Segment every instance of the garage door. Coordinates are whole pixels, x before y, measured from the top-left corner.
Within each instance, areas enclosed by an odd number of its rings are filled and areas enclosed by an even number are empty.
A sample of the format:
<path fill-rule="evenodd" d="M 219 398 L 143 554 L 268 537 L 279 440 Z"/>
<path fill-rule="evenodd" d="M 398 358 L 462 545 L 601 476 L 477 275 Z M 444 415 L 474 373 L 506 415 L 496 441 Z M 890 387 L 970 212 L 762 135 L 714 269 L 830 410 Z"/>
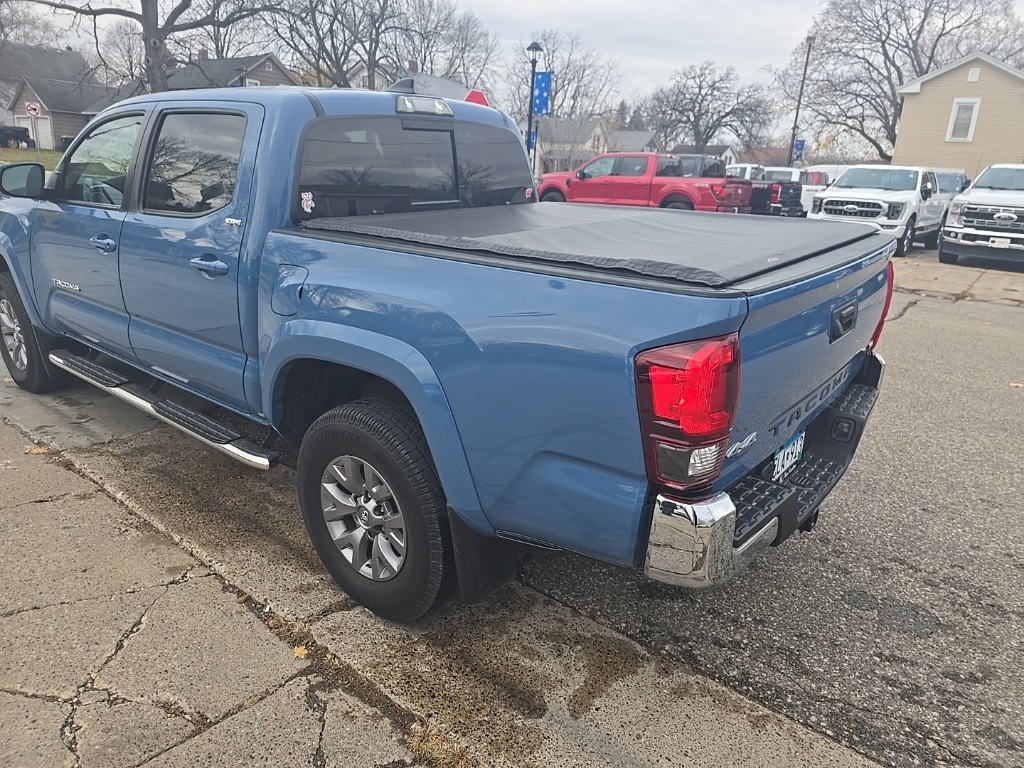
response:
<path fill-rule="evenodd" d="M 35 120 L 38 135 L 33 135 L 39 148 L 51 150 L 55 148 L 54 144 L 50 117 L 40 117 Z M 16 116 L 16 125 L 21 126 L 28 127 L 31 135 L 32 129 L 32 119 L 26 116 Z"/>

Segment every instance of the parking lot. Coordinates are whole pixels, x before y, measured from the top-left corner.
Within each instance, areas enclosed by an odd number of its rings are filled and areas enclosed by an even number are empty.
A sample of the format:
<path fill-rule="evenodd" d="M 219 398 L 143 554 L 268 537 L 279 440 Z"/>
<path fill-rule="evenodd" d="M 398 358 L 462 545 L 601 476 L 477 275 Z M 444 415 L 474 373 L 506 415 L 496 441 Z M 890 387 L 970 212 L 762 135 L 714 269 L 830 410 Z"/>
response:
<path fill-rule="evenodd" d="M 348 602 L 327 579 L 308 544 L 295 504 L 293 470 L 254 473 L 82 385 L 50 397 L 30 397 L 6 381 L 0 389 L 0 415 L 22 432 L 31 460 L 65 467 L 122 504 L 123 525 L 158 539 L 174 573 L 165 589 L 194 614 L 186 626 L 165 620 L 158 637 L 178 638 L 187 655 L 160 645 L 136 611 L 124 610 L 122 636 L 107 662 L 107 696 L 126 706 L 161 701 L 161 718 L 127 720 L 153 737 L 132 766 L 162 755 L 163 764 L 186 764 L 212 754 L 224 764 L 273 758 L 281 764 L 372 764 L 345 759 L 344 740 L 359 741 L 325 713 L 343 713 L 386 747 L 374 759 L 390 765 L 863 765 L 1024 766 L 1024 605 L 1019 517 L 1024 486 L 1024 445 L 1019 438 L 1024 397 L 1024 270 L 982 262 L 940 266 L 932 252 L 918 250 L 896 265 L 898 290 L 880 348 L 889 363 L 881 401 L 851 471 L 825 504 L 817 530 L 770 552 L 725 590 L 695 595 L 645 583 L 639 575 L 566 553 L 530 551 L 517 581 L 477 608 L 452 605 L 410 630 L 386 624 Z M 16 634 L 28 613 L 0 610 L 0 631 L 28 644 L 0 670 L 0 689 L 40 704 L 37 736 L 89 766 L 88 749 L 110 732 L 75 717 L 84 693 L 76 688 L 52 690 L 45 666 L 76 651 L 69 639 Z M 257 711 L 262 701 L 276 696 L 309 703 L 310 714 L 297 714 L 289 734 L 320 728 L 320 737 L 271 751 L 276 726 Z M 219 600 L 250 609 L 243 625 L 271 671 L 260 675 L 261 655 L 243 664 L 209 612 Z M 61 553 L 7 547 L 0 557 L 0 574 L 47 570 Z M 226 670 L 249 681 L 218 698 L 202 694 L 204 678 Z M 290 646 L 313 665 L 297 683 Z M 44 668 L 26 684 L 23 669 Z M 180 577 L 195 570 L 191 587 Z"/>

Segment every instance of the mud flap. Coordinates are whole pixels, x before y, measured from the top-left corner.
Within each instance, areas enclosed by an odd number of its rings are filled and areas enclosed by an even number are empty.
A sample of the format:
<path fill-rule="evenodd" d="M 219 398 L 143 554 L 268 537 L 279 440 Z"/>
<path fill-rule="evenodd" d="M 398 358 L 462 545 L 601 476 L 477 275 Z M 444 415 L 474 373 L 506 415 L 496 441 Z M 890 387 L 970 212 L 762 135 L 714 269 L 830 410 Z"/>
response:
<path fill-rule="evenodd" d="M 516 575 L 523 550 L 519 544 L 507 540 L 480 535 L 463 522 L 457 514 L 449 507 L 448 517 L 454 554 L 460 601 L 465 604 L 475 604 L 483 601 L 496 590 L 510 581 Z"/>

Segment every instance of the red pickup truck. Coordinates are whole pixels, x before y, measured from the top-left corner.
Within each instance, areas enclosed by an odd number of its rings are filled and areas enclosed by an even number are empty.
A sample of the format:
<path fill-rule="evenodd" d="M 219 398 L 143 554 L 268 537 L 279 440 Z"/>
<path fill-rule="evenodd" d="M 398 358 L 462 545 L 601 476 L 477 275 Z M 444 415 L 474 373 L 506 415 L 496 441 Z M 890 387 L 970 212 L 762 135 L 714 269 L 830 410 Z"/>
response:
<path fill-rule="evenodd" d="M 749 213 L 753 184 L 747 180 L 726 178 L 726 165 L 720 158 L 703 155 L 662 155 L 650 153 L 609 153 L 593 158 L 575 171 L 545 174 L 541 179 L 539 191 L 541 201 L 595 203 L 707 211 Z"/>

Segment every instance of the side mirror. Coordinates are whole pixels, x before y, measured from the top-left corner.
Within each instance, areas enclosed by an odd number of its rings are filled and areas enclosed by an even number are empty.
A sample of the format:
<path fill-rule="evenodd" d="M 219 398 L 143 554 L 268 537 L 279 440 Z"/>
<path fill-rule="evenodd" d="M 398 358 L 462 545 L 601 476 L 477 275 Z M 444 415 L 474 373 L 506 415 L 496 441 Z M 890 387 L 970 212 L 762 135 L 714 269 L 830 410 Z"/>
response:
<path fill-rule="evenodd" d="M 0 167 L 0 192 L 7 196 L 19 198 L 40 198 L 43 194 L 45 174 L 43 166 L 37 163 L 19 163 Z"/>
<path fill-rule="evenodd" d="M 588 176 L 585 170 L 580 169 L 576 172 L 575 177 L 580 180 L 585 180 Z"/>
<path fill-rule="evenodd" d="M 933 192 L 932 186 L 930 183 L 926 183 L 921 190 L 921 195 L 924 200 L 928 200 L 932 196 Z"/>
<path fill-rule="evenodd" d="M 965 191 L 970 187 L 972 183 L 972 179 L 965 179 L 961 188 L 961 192 Z"/>

